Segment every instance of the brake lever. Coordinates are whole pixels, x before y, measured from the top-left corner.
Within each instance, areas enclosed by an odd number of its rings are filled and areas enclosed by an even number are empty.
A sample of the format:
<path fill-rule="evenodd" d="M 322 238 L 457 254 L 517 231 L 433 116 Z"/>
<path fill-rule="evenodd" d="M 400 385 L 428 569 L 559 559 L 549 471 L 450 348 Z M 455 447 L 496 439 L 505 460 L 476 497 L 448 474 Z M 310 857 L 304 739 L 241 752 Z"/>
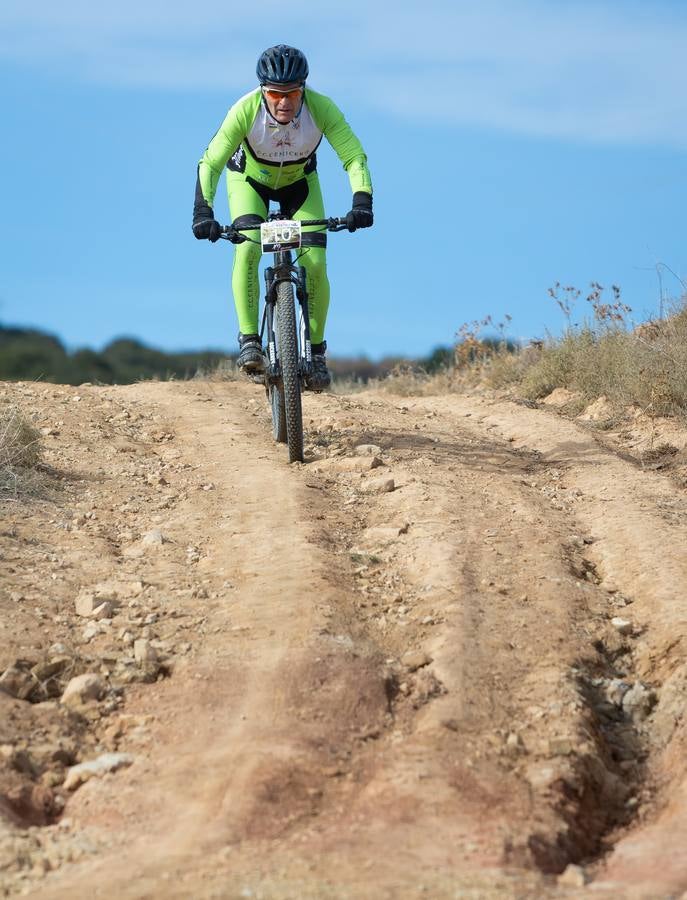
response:
<path fill-rule="evenodd" d="M 331 232 L 339 232 L 337 231 L 347 230 L 348 227 L 346 223 L 336 218 L 332 218 L 328 221 L 327 230 Z"/>
<path fill-rule="evenodd" d="M 229 241 L 234 244 L 242 243 L 251 240 L 248 236 L 243 234 L 237 229 L 230 225 L 226 226 L 223 226 L 220 236 L 221 238 Z M 235 239 L 239 237 L 239 241 Z"/>

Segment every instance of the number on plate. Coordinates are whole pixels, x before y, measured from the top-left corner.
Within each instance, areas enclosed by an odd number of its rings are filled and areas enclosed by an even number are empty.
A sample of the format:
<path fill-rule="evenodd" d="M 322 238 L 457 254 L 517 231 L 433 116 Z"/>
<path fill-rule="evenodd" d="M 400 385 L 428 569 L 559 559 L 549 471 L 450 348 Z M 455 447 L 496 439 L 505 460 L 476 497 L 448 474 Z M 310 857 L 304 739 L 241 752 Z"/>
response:
<path fill-rule="evenodd" d="M 301 222 L 291 220 L 276 220 L 267 222 L 261 224 L 261 239 L 262 251 L 266 253 L 301 248 Z"/>

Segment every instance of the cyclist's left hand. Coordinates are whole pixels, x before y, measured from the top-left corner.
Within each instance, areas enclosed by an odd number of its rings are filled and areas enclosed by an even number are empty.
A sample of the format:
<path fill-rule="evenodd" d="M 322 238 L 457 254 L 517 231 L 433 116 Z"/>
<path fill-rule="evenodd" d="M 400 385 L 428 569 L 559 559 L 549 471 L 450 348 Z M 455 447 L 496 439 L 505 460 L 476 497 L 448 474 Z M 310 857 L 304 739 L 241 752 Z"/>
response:
<path fill-rule="evenodd" d="M 353 205 L 351 210 L 346 217 L 346 224 L 349 231 L 352 232 L 359 228 L 371 227 L 373 224 L 372 195 L 365 192 L 356 192 L 353 197 Z"/>

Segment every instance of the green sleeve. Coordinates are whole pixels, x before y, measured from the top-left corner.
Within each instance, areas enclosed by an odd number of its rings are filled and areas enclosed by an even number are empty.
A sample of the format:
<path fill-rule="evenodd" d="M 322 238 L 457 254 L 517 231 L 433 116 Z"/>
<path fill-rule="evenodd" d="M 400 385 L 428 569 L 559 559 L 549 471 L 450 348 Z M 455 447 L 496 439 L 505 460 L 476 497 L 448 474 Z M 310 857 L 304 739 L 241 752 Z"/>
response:
<path fill-rule="evenodd" d="M 212 208 L 219 181 L 226 164 L 249 132 L 260 104 L 260 90 L 256 89 L 243 97 L 231 107 L 217 132 L 212 139 L 201 159 L 198 168 L 198 187 L 206 203 Z"/>
<path fill-rule="evenodd" d="M 306 88 L 306 102 L 316 124 L 321 130 L 339 157 L 348 175 L 351 187 L 353 193 L 360 191 L 372 194 L 372 184 L 366 155 L 360 142 L 347 122 L 342 112 L 330 98 Z"/>

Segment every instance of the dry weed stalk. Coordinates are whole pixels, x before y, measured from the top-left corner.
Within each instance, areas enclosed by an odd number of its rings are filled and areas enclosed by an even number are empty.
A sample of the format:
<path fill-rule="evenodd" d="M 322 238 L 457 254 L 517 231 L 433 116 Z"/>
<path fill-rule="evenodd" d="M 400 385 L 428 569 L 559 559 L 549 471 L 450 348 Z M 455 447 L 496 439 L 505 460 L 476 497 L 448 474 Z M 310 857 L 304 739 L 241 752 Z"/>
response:
<path fill-rule="evenodd" d="M 11 405 L 0 408 L 0 497 L 9 494 L 16 494 L 22 475 L 25 471 L 34 468 L 40 459 L 40 435 L 18 407 Z"/>

